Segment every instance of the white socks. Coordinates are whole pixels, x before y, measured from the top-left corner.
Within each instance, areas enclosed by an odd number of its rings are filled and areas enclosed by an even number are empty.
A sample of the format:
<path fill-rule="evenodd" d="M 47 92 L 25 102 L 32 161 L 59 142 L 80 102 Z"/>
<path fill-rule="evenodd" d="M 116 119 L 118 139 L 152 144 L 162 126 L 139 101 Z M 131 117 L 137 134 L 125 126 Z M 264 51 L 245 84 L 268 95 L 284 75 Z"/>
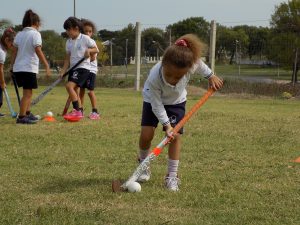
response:
<path fill-rule="evenodd" d="M 168 176 L 171 177 L 177 177 L 177 173 L 179 164 L 179 160 L 175 160 L 169 159 L 168 162 Z"/>
<path fill-rule="evenodd" d="M 139 158 L 141 162 L 147 157 L 149 153 L 149 149 L 143 150 L 144 149 L 140 149 L 139 154 Z"/>

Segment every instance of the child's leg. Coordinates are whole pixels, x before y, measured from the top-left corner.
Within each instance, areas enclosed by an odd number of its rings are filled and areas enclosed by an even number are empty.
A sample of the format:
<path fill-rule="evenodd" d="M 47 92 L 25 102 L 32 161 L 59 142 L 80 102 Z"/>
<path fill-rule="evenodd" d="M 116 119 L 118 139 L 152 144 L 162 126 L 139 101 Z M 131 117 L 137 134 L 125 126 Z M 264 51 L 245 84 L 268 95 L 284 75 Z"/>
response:
<path fill-rule="evenodd" d="M 83 106 L 84 102 L 85 88 L 80 88 L 80 90 L 79 95 L 82 106 Z"/>
<path fill-rule="evenodd" d="M 3 93 L 4 89 L 3 91 L 0 85 L 0 109 L 2 107 L 3 101 Z"/>
<path fill-rule="evenodd" d="M 97 112 L 96 103 L 97 103 L 96 96 L 94 92 L 94 90 L 90 90 L 88 94 L 90 99 L 93 111 L 96 110 Z"/>
<path fill-rule="evenodd" d="M 139 154 L 139 158 L 141 161 L 145 159 L 149 153 L 151 145 L 151 142 L 154 136 L 155 131 L 155 127 L 149 126 L 142 126 L 141 129 L 140 137 L 139 142 L 139 147 L 140 151 Z"/>
<path fill-rule="evenodd" d="M 30 109 L 31 100 L 32 96 L 32 89 L 23 89 L 23 94 L 20 104 L 20 108 L 19 117 L 23 117 L 26 116 L 26 112 L 29 108 Z"/>
<path fill-rule="evenodd" d="M 181 147 L 181 135 L 177 134 L 179 135 L 169 144 L 168 154 L 169 158 L 168 163 L 168 176 L 171 177 L 177 177 L 178 168 L 179 164 L 180 153 Z"/>
<path fill-rule="evenodd" d="M 82 112 L 83 114 L 83 102 L 81 101 L 80 94 L 80 89 L 82 89 L 78 86 L 76 86 L 75 90 L 77 95 L 79 106 L 79 108 Z"/>
<path fill-rule="evenodd" d="M 139 162 L 141 163 L 148 155 L 150 150 L 151 144 L 151 142 L 154 136 L 155 128 L 156 127 L 148 126 L 142 126 L 141 131 L 139 143 Z M 144 170 L 139 177 L 137 181 L 140 182 L 145 182 L 149 180 L 151 175 L 150 168 L 148 167 L 144 169 Z"/>
<path fill-rule="evenodd" d="M 74 101 L 78 101 L 78 96 L 76 90 L 77 84 L 71 81 L 68 81 L 66 84 L 66 89 L 70 97 L 72 102 Z"/>
<path fill-rule="evenodd" d="M 68 81 L 66 84 L 66 89 L 72 102 L 73 106 L 73 108 L 77 110 L 78 112 L 79 110 L 79 100 L 78 95 L 76 90 L 77 84 L 71 81 Z"/>

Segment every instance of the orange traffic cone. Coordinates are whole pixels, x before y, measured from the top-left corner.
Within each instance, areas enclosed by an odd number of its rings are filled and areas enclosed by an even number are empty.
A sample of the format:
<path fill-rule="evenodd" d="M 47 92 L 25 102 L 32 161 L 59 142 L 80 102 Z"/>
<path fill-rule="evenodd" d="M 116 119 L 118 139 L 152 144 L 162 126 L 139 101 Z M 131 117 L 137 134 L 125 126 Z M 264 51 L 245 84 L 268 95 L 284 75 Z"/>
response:
<path fill-rule="evenodd" d="M 294 160 L 293 161 L 293 162 L 300 163 L 300 157 L 299 157 Z"/>
<path fill-rule="evenodd" d="M 51 122 L 55 122 L 57 120 L 52 116 L 50 116 L 46 115 L 43 119 L 43 121 Z"/>

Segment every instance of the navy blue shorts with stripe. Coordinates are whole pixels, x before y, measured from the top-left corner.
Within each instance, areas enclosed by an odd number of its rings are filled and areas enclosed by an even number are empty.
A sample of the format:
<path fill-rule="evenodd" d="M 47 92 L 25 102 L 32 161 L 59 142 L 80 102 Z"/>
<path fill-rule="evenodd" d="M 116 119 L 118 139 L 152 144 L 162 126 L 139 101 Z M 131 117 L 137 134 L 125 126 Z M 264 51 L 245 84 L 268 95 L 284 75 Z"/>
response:
<path fill-rule="evenodd" d="M 70 72 L 68 77 L 68 81 L 71 82 L 75 83 L 78 86 L 82 88 L 86 82 L 89 77 L 89 75 L 90 71 L 84 68 L 78 68 Z"/>
<path fill-rule="evenodd" d="M 94 90 L 95 86 L 96 76 L 96 74 L 91 72 L 90 71 L 88 79 L 86 81 L 82 87 L 83 88 L 85 88 L 91 91 Z"/>
<path fill-rule="evenodd" d="M 185 114 L 185 108 L 186 102 L 183 102 L 178 104 L 172 105 L 164 105 L 168 117 L 172 127 L 175 127 L 184 116 Z M 159 121 L 153 112 L 151 104 L 147 102 L 143 102 L 142 118 L 141 122 L 141 126 L 148 126 L 157 127 Z M 179 131 L 180 134 L 183 134 L 183 129 L 182 127 Z"/>

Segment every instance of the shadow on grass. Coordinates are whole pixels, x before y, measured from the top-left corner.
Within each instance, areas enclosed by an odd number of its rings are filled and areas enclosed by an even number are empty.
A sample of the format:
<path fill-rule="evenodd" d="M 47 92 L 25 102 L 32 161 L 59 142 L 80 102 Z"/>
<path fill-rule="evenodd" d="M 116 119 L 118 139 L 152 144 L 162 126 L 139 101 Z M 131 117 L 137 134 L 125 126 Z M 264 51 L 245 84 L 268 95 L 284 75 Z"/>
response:
<path fill-rule="evenodd" d="M 85 179 L 59 178 L 55 177 L 57 178 L 52 178 L 52 181 L 45 184 L 36 189 L 38 190 L 37 191 L 41 193 L 58 193 L 71 192 L 75 190 L 76 189 L 87 187 L 96 186 L 101 189 L 107 189 L 111 190 L 111 184 L 112 180 L 106 179 L 94 179 L 96 178 Z"/>

